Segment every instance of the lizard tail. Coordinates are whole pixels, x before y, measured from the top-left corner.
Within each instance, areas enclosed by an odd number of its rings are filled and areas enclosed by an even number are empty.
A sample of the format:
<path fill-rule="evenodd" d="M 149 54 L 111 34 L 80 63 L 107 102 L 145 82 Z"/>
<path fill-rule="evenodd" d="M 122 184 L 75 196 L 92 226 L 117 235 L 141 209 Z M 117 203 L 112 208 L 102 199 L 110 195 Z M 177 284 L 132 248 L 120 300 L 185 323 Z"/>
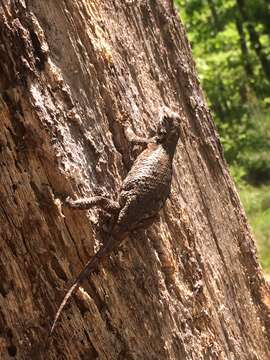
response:
<path fill-rule="evenodd" d="M 119 245 L 119 240 L 117 240 L 113 237 L 111 237 L 88 262 L 78 276 L 71 287 L 66 294 L 59 307 L 56 314 L 50 331 L 49 336 L 51 336 L 54 330 L 60 315 L 68 300 L 72 295 L 79 287 L 81 283 L 87 276 L 96 271 L 99 265 L 111 252 L 111 251 Z"/>

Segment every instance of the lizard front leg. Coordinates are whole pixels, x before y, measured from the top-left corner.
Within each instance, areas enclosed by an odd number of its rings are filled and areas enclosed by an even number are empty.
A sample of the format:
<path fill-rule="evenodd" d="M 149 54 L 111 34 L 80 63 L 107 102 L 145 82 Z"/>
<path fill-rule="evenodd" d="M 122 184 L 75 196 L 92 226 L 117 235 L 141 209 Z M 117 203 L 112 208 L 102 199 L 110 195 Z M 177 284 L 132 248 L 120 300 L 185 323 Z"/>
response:
<path fill-rule="evenodd" d="M 135 134 L 133 130 L 132 130 L 130 126 L 126 126 L 125 129 L 125 135 L 128 141 L 134 145 L 142 145 L 146 146 L 150 143 L 154 143 L 155 141 L 155 137 L 151 137 L 149 138 L 145 137 L 141 137 Z"/>

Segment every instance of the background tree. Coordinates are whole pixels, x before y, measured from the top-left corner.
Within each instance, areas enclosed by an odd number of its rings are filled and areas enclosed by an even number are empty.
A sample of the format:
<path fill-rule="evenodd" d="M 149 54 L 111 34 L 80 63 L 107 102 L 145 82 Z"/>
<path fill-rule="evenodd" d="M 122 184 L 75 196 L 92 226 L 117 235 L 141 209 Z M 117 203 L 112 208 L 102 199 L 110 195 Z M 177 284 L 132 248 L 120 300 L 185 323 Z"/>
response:
<path fill-rule="evenodd" d="M 270 102 L 269 65 L 270 60 L 269 21 L 269 2 L 262 0 L 251 1 L 247 0 L 213 1 L 190 0 L 174 2 L 180 6 L 182 16 L 190 38 L 202 85 L 205 91 L 219 131 L 226 158 L 229 164 L 231 172 L 235 180 L 258 243 L 261 262 L 266 273 L 270 275 L 270 162 L 269 158 L 270 144 L 270 127 L 269 106 Z"/>
<path fill-rule="evenodd" d="M 269 359 L 269 290 L 258 265 L 253 241 L 234 186 L 228 174 L 218 138 L 200 89 L 185 32 L 167 1 L 105 1 L 101 2 L 77 1 L 32 1 L 28 3 L 18 0 L 0 5 L 0 45 L 1 65 L 0 80 L 1 162 L 0 203 L 1 254 L 0 261 L 0 349 L 1 359 L 169 359 Z M 57 307 L 68 285 L 100 244 L 101 239 L 95 227 L 98 215 L 95 209 L 83 214 L 59 209 L 58 194 L 68 194 L 73 197 L 100 194 L 116 197 L 122 181 L 131 165 L 132 153 L 123 131 L 125 124 L 129 122 L 140 135 L 146 135 L 156 123 L 158 110 L 164 103 L 181 114 L 181 141 L 177 150 L 171 199 L 162 211 L 160 219 L 149 230 L 130 234 L 129 240 L 95 276 L 90 277 L 65 310 L 49 348 L 46 339 Z"/>
<path fill-rule="evenodd" d="M 268 77 L 270 58 L 269 36 L 265 36 L 270 29 L 264 14 L 270 13 L 265 1 L 232 0 L 224 2 L 218 0 L 214 2 L 207 2 L 200 0 L 190 0 L 185 2 L 176 1 L 183 9 L 182 13 L 191 41 L 201 79 L 212 109 L 215 114 L 216 122 L 220 132 L 225 150 L 225 155 L 230 164 L 236 161 L 238 165 L 243 165 L 248 173 L 248 167 L 245 163 L 247 153 L 251 153 L 250 149 L 264 149 L 269 139 L 269 134 L 263 136 L 261 132 L 256 136 L 254 128 L 258 129 L 259 115 L 265 113 L 269 106 L 269 77 Z M 265 181 L 265 177 L 258 176 L 257 181 Z M 256 169 L 250 168 L 250 175 Z M 270 179 L 270 172 L 266 177 Z"/>

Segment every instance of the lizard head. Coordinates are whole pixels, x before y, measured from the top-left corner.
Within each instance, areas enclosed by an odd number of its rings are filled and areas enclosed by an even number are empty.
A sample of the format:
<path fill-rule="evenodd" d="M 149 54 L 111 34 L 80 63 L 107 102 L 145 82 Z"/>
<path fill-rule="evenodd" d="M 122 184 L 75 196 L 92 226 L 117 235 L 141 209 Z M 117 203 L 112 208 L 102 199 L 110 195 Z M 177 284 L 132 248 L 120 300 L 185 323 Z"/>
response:
<path fill-rule="evenodd" d="M 180 117 L 179 115 L 168 108 L 164 106 L 164 107 L 161 108 L 159 122 L 157 128 L 157 132 L 156 139 L 157 143 L 163 144 L 164 146 L 168 148 L 174 152 L 176 146 L 180 135 Z"/>

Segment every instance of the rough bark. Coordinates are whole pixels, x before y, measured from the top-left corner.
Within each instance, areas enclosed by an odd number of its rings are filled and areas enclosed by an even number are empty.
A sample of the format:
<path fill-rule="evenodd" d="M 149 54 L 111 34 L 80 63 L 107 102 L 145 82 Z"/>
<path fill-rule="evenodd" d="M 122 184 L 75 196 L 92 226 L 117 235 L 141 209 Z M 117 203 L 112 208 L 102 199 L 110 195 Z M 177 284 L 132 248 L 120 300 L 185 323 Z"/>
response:
<path fill-rule="evenodd" d="M 224 359 L 269 359 L 269 293 L 258 264 L 253 240 L 238 197 L 224 161 L 219 140 L 200 88 L 190 50 L 183 27 L 171 10 L 170 1 L 142 1 L 32 0 L 26 6 L 22 0 L 0 2 L 0 120 L 1 124 L 0 141 L 1 180 L 0 185 L 0 349 L 1 359 Z M 78 291 L 65 310 L 49 348 L 45 341 L 56 310 L 67 288 L 100 244 L 101 239 L 94 225 L 98 216 L 96 208 L 85 213 L 68 210 L 60 211 L 57 199 L 60 194 L 68 194 L 74 197 L 97 194 L 108 195 L 115 199 L 122 181 L 131 165 L 132 153 L 124 135 L 123 127 L 126 122 L 131 123 L 138 134 L 146 135 L 155 124 L 158 111 L 164 103 L 181 114 L 181 140 L 175 157 L 172 196 L 161 213 L 160 221 L 147 230 L 131 234 L 128 240 L 99 272 L 85 281 L 84 290 Z"/>

